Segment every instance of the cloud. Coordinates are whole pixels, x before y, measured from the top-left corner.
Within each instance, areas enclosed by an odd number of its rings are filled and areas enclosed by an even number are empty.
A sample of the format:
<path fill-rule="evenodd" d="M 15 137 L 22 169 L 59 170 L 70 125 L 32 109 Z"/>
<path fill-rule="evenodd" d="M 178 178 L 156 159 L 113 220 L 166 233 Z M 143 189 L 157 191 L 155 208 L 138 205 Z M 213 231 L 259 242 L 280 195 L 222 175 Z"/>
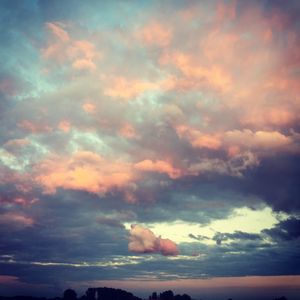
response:
<path fill-rule="evenodd" d="M 96 109 L 96 105 L 92 103 L 87 102 L 83 104 L 82 107 L 83 108 L 85 112 L 92 114 L 95 113 Z"/>
<path fill-rule="evenodd" d="M 259 240 L 262 238 L 259 234 L 249 233 L 240 231 L 236 231 L 233 233 L 225 233 L 217 232 L 212 238 L 212 240 L 216 241 L 217 245 L 222 245 L 220 244 L 224 241 L 233 240 Z"/>
<path fill-rule="evenodd" d="M 34 221 L 32 218 L 20 213 L 16 212 L 5 212 L 7 213 L 0 214 L 0 223 L 2 226 L 5 225 L 11 225 L 11 228 L 20 228 L 33 226 L 34 222 Z"/>
<path fill-rule="evenodd" d="M 128 163 L 117 161 L 109 161 L 97 154 L 89 151 L 79 151 L 69 158 L 63 158 L 51 157 L 39 163 L 35 168 L 35 181 L 43 187 L 46 193 L 55 193 L 57 188 L 61 188 L 75 190 L 82 190 L 94 193 L 105 193 L 110 189 L 128 186 L 132 180 L 134 176 Z"/>
<path fill-rule="evenodd" d="M 184 125 L 181 125 L 176 127 L 176 131 L 177 133 L 180 138 L 184 137 L 185 138 L 190 142 L 193 147 L 198 148 L 206 148 L 214 150 L 216 150 L 220 148 L 222 143 L 219 134 L 207 134 L 203 133 L 198 130 Z"/>
<path fill-rule="evenodd" d="M 163 161 L 162 160 L 152 161 L 148 159 L 135 163 L 134 167 L 138 170 L 148 172 L 155 172 L 169 174 L 170 178 L 174 179 L 178 178 L 181 174 L 179 169 L 174 168 L 169 162 Z"/>
<path fill-rule="evenodd" d="M 0 171 L 0 270 L 24 281 L 65 285 L 66 281 L 78 283 L 83 280 L 149 278 L 149 271 L 158 279 L 207 277 L 212 276 L 278 275 L 299 273 L 298 221 L 283 222 L 263 233 L 261 239 L 234 230 L 244 230 L 243 216 L 235 228 L 216 240 L 228 239 L 219 247 L 200 229 L 219 220 L 229 220 L 214 230 L 221 232 L 230 222 L 231 213 L 243 207 L 259 210 L 267 205 L 276 212 L 284 212 L 294 219 L 300 209 L 299 160 L 299 6 L 295 1 L 266 1 L 262 3 L 247 1 L 188 1 L 142 2 L 94 1 L 92 6 L 82 0 L 75 8 L 71 1 L 0 1 L 0 24 L 9 30 L 0 31 L 1 46 L 0 97 L 1 156 Z M 140 229 L 147 238 L 144 246 L 142 233 L 135 240 L 134 247 L 140 251 L 155 251 L 162 254 L 175 253 L 180 249 L 180 254 L 172 259 L 157 255 L 142 256 L 128 251 L 128 223 L 165 225 L 165 232 L 150 229 L 171 239 L 163 239 Z M 200 231 L 182 229 L 181 243 L 168 230 L 168 225 L 175 222 L 195 225 Z M 262 225 L 254 219 L 247 225 L 255 227 Z M 201 253 L 200 257 L 191 257 L 191 253 Z M 9 255 L 14 262 L 9 262 L 5 255 Z"/>
<path fill-rule="evenodd" d="M 202 235 L 197 235 L 197 236 L 193 234 L 191 234 L 187 235 L 191 238 L 199 241 L 207 240 L 211 239 L 209 237 Z"/>
<path fill-rule="evenodd" d="M 129 240 L 128 249 L 133 252 L 140 253 L 159 253 L 163 255 L 168 256 L 178 255 L 179 251 L 175 243 L 169 239 L 163 239 L 159 236 L 157 238 L 151 230 L 140 225 L 133 224 L 131 226 Z"/>
<path fill-rule="evenodd" d="M 142 40 L 143 43 L 149 46 L 155 46 L 164 47 L 168 46 L 171 41 L 172 37 L 172 32 L 171 28 L 161 23 L 153 21 L 142 28 L 137 34 L 138 38 Z"/>
<path fill-rule="evenodd" d="M 70 39 L 69 34 L 62 28 L 61 24 L 50 23 L 46 23 L 47 27 L 52 33 L 53 35 L 61 41 L 64 42 L 68 42 Z"/>
<path fill-rule="evenodd" d="M 121 77 L 119 76 L 117 77 L 109 78 L 108 82 L 107 80 L 107 85 L 104 91 L 104 94 L 111 97 L 116 98 L 120 98 L 126 100 L 131 100 L 135 98 L 141 94 L 147 91 L 155 90 L 159 90 L 160 86 L 160 83 L 158 83 L 137 79 L 132 79 L 130 80 L 125 77 Z"/>
<path fill-rule="evenodd" d="M 276 131 L 259 131 L 253 132 L 248 129 L 241 130 L 243 131 L 237 130 L 231 131 L 227 131 L 224 138 L 226 142 L 232 145 L 237 145 L 246 148 L 262 150 L 272 149 L 276 149 L 290 146 L 293 142 L 292 138 L 281 133 Z"/>
<path fill-rule="evenodd" d="M 259 165 L 259 161 L 255 154 L 249 151 L 245 151 L 247 152 L 240 153 L 236 155 L 228 160 L 222 160 L 218 158 L 206 158 L 202 159 L 198 162 L 193 163 L 189 166 L 188 170 L 188 174 L 194 175 L 194 176 L 203 174 L 207 174 L 211 173 L 213 174 L 228 175 L 233 176 L 242 177 L 244 172 L 255 167 Z"/>
<path fill-rule="evenodd" d="M 274 228 L 268 229 L 263 230 L 263 233 L 268 235 L 273 239 L 278 241 L 279 240 L 287 241 L 297 239 L 300 237 L 300 218 L 290 217 L 289 219 L 282 221 L 275 226 Z"/>
<path fill-rule="evenodd" d="M 96 68 L 95 60 L 101 59 L 102 55 L 99 51 L 97 52 L 95 48 L 94 44 L 89 41 L 85 40 L 77 39 L 73 39 L 69 34 L 63 27 L 67 27 L 63 24 L 57 23 L 46 23 L 47 28 L 49 29 L 52 35 L 56 39 L 49 39 L 48 43 L 46 48 L 42 49 L 42 57 L 47 60 L 54 61 L 63 65 L 64 64 L 69 63 L 74 69 L 79 71 L 83 70 L 94 71 Z"/>

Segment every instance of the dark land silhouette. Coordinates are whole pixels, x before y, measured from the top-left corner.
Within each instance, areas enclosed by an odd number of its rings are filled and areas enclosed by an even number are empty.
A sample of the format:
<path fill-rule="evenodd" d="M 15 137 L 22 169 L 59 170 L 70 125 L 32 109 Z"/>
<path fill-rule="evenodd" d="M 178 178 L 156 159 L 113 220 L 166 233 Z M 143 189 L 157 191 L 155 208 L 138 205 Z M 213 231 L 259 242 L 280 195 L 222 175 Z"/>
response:
<path fill-rule="evenodd" d="M 180 294 L 174 295 L 173 291 L 169 290 L 165 291 L 161 293 L 153 292 L 147 299 L 143 299 L 136 296 L 131 293 L 121 289 L 110 288 L 106 287 L 102 287 L 98 288 L 88 288 L 85 294 L 80 297 L 78 297 L 76 292 L 72 289 L 68 289 L 64 291 L 62 297 L 50 298 L 43 297 L 21 296 L 16 296 L 10 297 L 0 296 L 0 300 L 193 300 L 190 296 L 186 294 L 178 295 Z M 286 297 L 282 296 L 271 300 L 288 300 Z M 235 300 L 231 298 L 227 298 L 227 300 Z"/>

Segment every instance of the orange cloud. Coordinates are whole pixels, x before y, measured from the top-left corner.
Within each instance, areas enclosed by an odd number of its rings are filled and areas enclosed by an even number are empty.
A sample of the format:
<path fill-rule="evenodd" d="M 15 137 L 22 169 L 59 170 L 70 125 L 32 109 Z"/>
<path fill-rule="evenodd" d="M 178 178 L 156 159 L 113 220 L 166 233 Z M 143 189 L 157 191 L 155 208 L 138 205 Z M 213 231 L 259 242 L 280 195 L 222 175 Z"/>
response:
<path fill-rule="evenodd" d="M 102 58 L 102 54 L 96 50 L 95 46 L 90 42 L 86 40 L 76 40 L 72 39 L 66 31 L 62 28 L 60 24 L 48 23 L 47 22 L 47 26 L 50 30 L 52 34 L 56 39 L 53 41 L 50 40 L 46 48 L 42 50 L 42 54 L 44 58 L 51 59 L 59 63 L 70 63 L 72 67 L 76 70 L 86 70 L 93 71 L 97 68 L 94 60 Z"/>
<path fill-rule="evenodd" d="M 179 137 L 181 138 L 185 138 L 190 142 L 193 147 L 198 148 L 206 148 L 214 150 L 216 150 L 220 148 L 222 144 L 221 138 L 219 134 L 205 134 L 199 131 L 198 130 L 185 125 L 181 125 L 176 127 L 176 131 Z"/>
<path fill-rule="evenodd" d="M 152 45 L 161 47 L 165 47 L 170 44 L 172 37 L 172 31 L 170 27 L 158 22 L 150 22 L 152 23 L 148 24 L 138 32 L 138 36 L 143 43 L 147 45 Z"/>
<path fill-rule="evenodd" d="M 168 174 L 170 178 L 175 179 L 181 176 L 181 172 L 180 170 L 175 168 L 169 163 L 165 161 L 160 160 L 156 161 L 155 162 L 147 159 L 137 163 L 134 166 L 137 170 L 149 172 L 155 172 Z"/>
<path fill-rule="evenodd" d="M 92 103 L 87 103 L 89 102 L 85 103 L 82 105 L 82 109 L 83 108 L 85 112 L 92 114 L 95 113 L 96 109 L 96 105 Z"/>
<path fill-rule="evenodd" d="M 65 132 L 66 133 L 70 131 L 71 125 L 69 121 L 65 120 L 61 121 L 58 125 L 58 128 Z"/>
<path fill-rule="evenodd" d="M 57 188 L 61 188 L 77 190 L 83 190 L 94 193 L 106 193 L 109 189 L 125 187 L 133 180 L 133 174 L 129 164 L 117 160 L 115 161 L 110 161 L 106 160 L 97 154 L 89 151 L 81 151 L 74 154 L 69 158 L 63 157 L 55 157 L 42 161 L 35 169 L 36 175 L 34 180 L 44 188 L 45 193 L 55 193 Z"/>
<path fill-rule="evenodd" d="M 96 65 L 90 60 L 86 59 L 77 59 L 72 63 L 72 67 L 77 70 L 87 70 L 92 71 L 96 69 Z"/>
<path fill-rule="evenodd" d="M 232 77 L 230 73 L 225 67 L 220 64 L 219 65 L 213 62 L 209 64 L 206 64 L 201 61 L 199 62 L 194 58 L 192 53 L 186 53 L 176 50 L 169 53 L 164 53 L 160 58 L 160 63 L 163 65 L 167 65 L 169 64 L 175 66 L 179 70 L 180 70 L 184 78 L 180 80 L 178 80 L 178 84 L 182 85 L 185 80 L 189 81 L 189 84 L 185 83 L 189 88 L 191 85 L 191 81 L 193 86 L 198 88 L 202 86 L 212 88 L 217 91 L 223 92 L 227 92 L 231 90 L 233 85 Z"/>
<path fill-rule="evenodd" d="M 117 97 L 122 98 L 126 100 L 129 100 L 130 98 L 134 98 L 146 91 L 150 90 L 154 90 L 159 88 L 159 84 L 147 81 L 128 79 L 124 77 L 115 77 L 111 80 L 109 80 L 109 84 L 104 90 L 104 94 L 111 97 Z"/>
<path fill-rule="evenodd" d="M 178 255 L 179 251 L 175 243 L 169 239 L 162 239 L 160 236 L 156 237 L 153 232 L 149 229 L 137 224 L 132 224 L 130 231 L 128 250 L 133 252 L 140 253 L 159 253 L 166 256 L 171 256 Z"/>
<path fill-rule="evenodd" d="M 225 142 L 231 145 L 235 145 L 240 146 L 246 148 L 262 150 L 271 149 L 279 149 L 291 145 L 293 142 L 292 138 L 284 135 L 279 132 L 275 131 L 258 131 L 254 132 L 248 129 L 241 130 L 226 131 L 224 138 Z"/>

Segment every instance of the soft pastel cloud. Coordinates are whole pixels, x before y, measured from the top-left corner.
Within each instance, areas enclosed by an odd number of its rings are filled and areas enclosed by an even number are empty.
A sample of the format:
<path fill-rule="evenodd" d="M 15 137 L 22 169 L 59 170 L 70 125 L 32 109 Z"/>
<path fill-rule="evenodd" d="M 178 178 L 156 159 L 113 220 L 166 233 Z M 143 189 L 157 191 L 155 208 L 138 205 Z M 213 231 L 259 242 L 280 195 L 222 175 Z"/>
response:
<path fill-rule="evenodd" d="M 85 112 L 92 114 L 95 113 L 96 107 L 96 105 L 92 103 L 87 102 L 83 104 L 82 107 L 83 108 Z"/>
<path fill-rule="evenodd" d="M 241 131 L 239 130 L 227 131 L 225 134 L 224 140 L 231 145 L 235 145 L 250 149 L 267 150 L 274 150 L 282 148 L 286 148 L 290 147 L 293 142 L 292 138 L 281 133 L 276 131 L 259 131 L 253 132 L 249 129 L 245 129 Z"/>
<path fill-rule="evenodd" d="M 154 46 L 163 47 L 168 46 L 171 41 L 172 37 L 172 31 L 171 27 L 165 24 L 155 21 L 148 24 L 141 29 L 137 34 L 139 38 L 145 45 L 150 46 Z"/>
<path fill-rule="evenodd" d="M 169 162 L 161 160 L 153 161 L 148 159 L 135 163 L 134 167 L 138 170 L 146 172 L 154 172 L 163 173 L 167 174 L 170 178 L 175 179 L 179 177 L 180 177 L 181 173 L 179 169 L 173 167 Z"/>
<path fill-rule="evenodd" d="M 102 58 L 102 53 L 96 50 L 94 44 L 89 41 L 85 40 L 77 39 L 73 39 L 64 28 L 63 30 L 64 24 L 56 23 L 46 23 L 47 27 L 50 31 L 52 35 L 55 39 L 49 39 L 47 47 L 42 50 L 42 56 L 46 59 L 52 60 L 57 62 L 61 64 L 70 63 L 72 67 L 76 70 L 84 70 L 93 71 L 96 69 L 96 65 L 94 61 Z"/>
<path fill-rule="evenodd" d="M 58 128 L 67 133 L 68 132 L 70 131 L 71 125 L 69 121 L 65 120 L 61 121 L 60 121 L 58 125 Z"/>
<path fill-rule="evenodd" d="M 14 212 L 5 212 L 7 213 L 0 214 L 0 223 L 2 226 L 6 225 L 10 225 L 12 229 L 15 228 L 20 228 L 33 226 L 34 222 L 34 220 L 30 217 L 26 216 L 26 215 Z"/>
<path fill-rule="evenodd" d="M 47 28 L 50 30 L 53 35 L 54 36 L 58 39 L 63 42 L 68 42 L 70 39 L 69 34 L 63 28 L 63 24 L 56 23 L 58 24 L 52 23 L 46 23 Z"/>
<path fill-rule="evenodd" d="M 82 1 L 76 5 L 69 1 L 30 1 L 0 1 L 0 26 L 10 29 L 0 31 L 0 270 L 11 275 L 30 286 L 49 283 L 51 298 L 57 286 L 79 286 L 83 283 L 110 280 L 153 283 L 163 286 L 167 280 L 174 280 L 173 287 L 184 279 L 190 280 L 189 289 L 198 284 L 190 279 L 231 276 L 299 275 L 299 173 L 300 159 L 299 10 L 297 1 L 127 1 Z M 258 279 L 249 279 L 253 287 L 259 286 Z M 208 287 L 219 286 L 216 280 Z"/>
<path fill-rule="evenodd" d="M 221 147 L 221 139 L 220 134 L 207 134 L 203 133 L 196 129 L 183 125 L 180 125 L 176 127 L 176 131 L 179 137 L 181 138 L 185 138 L 190 142 L 193 147 L 198 148 L 206 148 L 214 150 L 216 150 Z"/>
<path fill-rule="evenodd" d="M 137 224 L 131 225 L 129 240 L 128 249 L 133 252 L 140 253 L 159 253 L 166 256 L 173 255 L 178 255 L 179 251 L 175 243 L 169 239 L 164 239 L 160 237 L 156 237 L 153 232 L 149 229 Z"/>
<path fill-rule="evenodd" d="M 157 84 L 152 82 L 140 80 L 129 80 L 124 77 L 116 77 L 109 79 L 109 81 L 108 86 L 105 88 L 104 93 L 106 95 L 115 98 L 120 98 L 126 100 L 130 100 L 145 92 L 146 91 L 158 89 L 159 87 Z"/>
<path fill-rule="evenodd" d="M 121 161 L 109 161 L 97 154 L 89 151 L 82 151 L 76 153 L 69 158 L 59 158 L 55 157 L 47 159 L 38 164 L 35 168 L 36 173 L 35 177 L 35 181 L 43 187 L 46 193 L 55 193 L 57 188 L 61 188 L 75 190 L 83 190 L 95 193 L 105 193 L 109 189 L 125 187 L 129 185 L 134 176 L 128 164 Z"/>

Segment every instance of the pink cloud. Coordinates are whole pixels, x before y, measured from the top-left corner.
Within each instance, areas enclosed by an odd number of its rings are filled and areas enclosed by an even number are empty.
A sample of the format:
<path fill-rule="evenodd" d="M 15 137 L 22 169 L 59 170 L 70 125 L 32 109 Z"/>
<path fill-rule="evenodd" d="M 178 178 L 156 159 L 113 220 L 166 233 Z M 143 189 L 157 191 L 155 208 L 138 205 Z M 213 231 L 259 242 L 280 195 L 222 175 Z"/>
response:
<path fill-rule="evenodd" d="M 96 70 L 96 66 L 95 61 L 102 58 L 102 54 L 100 51 L 96 51 L 95 45 L 86 40 L 80 40 L 72 39 L 70 35 L 63 29 L 61 24 L 47 23 L 47 27 L 50 29 L 51 33 L 55 38 L 54 40 L 49 40 L 46 48 L 42 50 L 42 54 L 44 58 L 53 60 L 59 63 L 63 64 L 67 63 L 71 65 L 75 70 L 83 70 L 92 71 Z"/>
<path fill-rule="evenodd" d="M 236 1 L 230 1 L 230 2 L 226 4 L 222 1 L 218 2 L 217 1 L 216 14 L 216 18 L 218 22 L 221 22 L 235 19 L 236 15 Z"/>
<path fill-rule="evenodd" d="M 10 150 L 19 149 L 30 144 L 30 141 L 28 139 L 24 138 L 20 139 L 14 139 L 7 141 L 4 145 L 4 147 Z"/>
<path fill-rule="evenodd" d="M 19 123 L 18 124 L 19 127 L 24 129 L 32 133 L 38 133 L 47 132 L 51 132 L 52 130 L 53 129 L 49 126 L 43 123 L 39 123 L 27 120 L 24 120 Z"/>
<path fill-rule="evenodd" d="M 181 72 L 182 78 L 177 81 L 177 85 L 174 85 L 175 89 L 186 85 L 187 89 L 203 87 L 212 89 L 218 92 L 229 92 L 233 87 L 233 81 L 232 76 L 228 70 L 223 65 L 213 62 L 209 64 L 202 61 L 199 61 L 198 57 L 194 57 L 194 53 L 184 52 L 176 50 L 171 50 L 168 52 L 163 53 L 159 60 L 162 66 L 167 65 L 173 65 Z"/>
<path fill-rule="evenodd" d="M 179 251 L 175 243 L 169 239 L 162 239 L 160 236 L 156 237 L 153 232 L 149 229 L 140 225 L 132 224 L 130 231 L 128 250 L 133 252 L 140 253 L 159 253 L 166 256 L 171 256 L 178 255 Z"/>
<path fill-rule="evenodd" d="M 96 52 L 96 49 L 94 45 L 90 42 L 86 40 L 74 40 L 68 49 L 67 48 L 68 55 L 70 58 L 79 57 L 83 57 L 88 60 L 92 60 L 96 55 L 100 56 L 102 55 L 98 52 Z"/>
<path fill-rule="evenodd" d="M 269 109 L 270 108 L 261 109 L 263 108 L 253 108 L 245 111 L 245 112 L 241 117 L 240 122 L 246 126 L 251 126 L 255 128 L 261 128 L 267 126 L 279 126 L 277 127 L 285 126 L 293 124 L 299 117 L 296 112 L 292 110 L 292 107 L 288 108 L 282 107 L 281 103 L 277 105 Z"/>
<path fill-rule="evenodd" d="M 61 121 L 60 121 L 58 125 L 58 128 L 66 133 L 70 131 L 71 125 L 69 121 L 65 120 Z"/>
<path fill-rule="evenodd" d="M 8 285 L 13 284 L 11 285 L 18 283 L 19 278 L 15 276 L 5 275 L 0 275 L 0 285 Z"/>
<path fill-rule="evenodd" d="M 87 70 L 92 71 L 96 69 L 96 65 L 90 60 L 86 59 L 77 59 L 72 63 L 72 67 L 77 70 Z"/>
<path fill-rule="evenodd" d="M 152 82 L 144 80 L 132 79 L 127 79 L 126 77 L 122 77 L 118 76 L 119 77 L 114 77 L 110 79 L 107 81 L 107 85 L 104 90 L 104 94 L 108 96 L 113 97 L 123 98 L 124 100 L 128 100 L 132 98 L 134 98 L 143 93 L 146 91 L 152 90 L 159 89 L 159 84 Z"/>
<path fill-rule="evenodd" d="M 198 148 L 206 148 L 214 150 L 216 150 L 220 148 L 222 144 L 220 134 L 206 134 L 194 128 L 184 125 L 180 125 L 176 127 L 176 131 L 179 137 L 187 139 L 191 144 L 193 147 Z"/>
<path fill-rule="evenodd" d="M 137 34 L 139 38 L 144 44 L 148 45 L 152 45 L 162 47 L 166 47 L 171 42 L 172 36 L 172 31 L 170 27 L 166 25 L 159 22 L 151 22 L 141 29 Z"/>
<path fill-rule="evenodd" d="M 34 220 L 32 218 L 19 213 L 13 212 L 9 212 L 1 214 L 0 215 L 0 224 L 10 224 L 15 227 L 17 228 L 22 227 L 29 227 L 33 225 L 34 224 Z"/>
<path fill-rule="evenodd" d="M 47 28 L 50 30 L 53 35 L 54 36 L 60 40 L 60 41 L 64 42 L 68 42 L 70 39 L 69 34 L 62 28 L 62 24 L 54 23 L 52 23 L 48 22 L 50 23 L 46 23 Z"/>
<path fill-rule="evenodd" d="M 138 137 L 137 133 L 134 127 L 129 123 L 125 123 L 121 128 L 119 131 L 120 135 L 127 138 L 131 139 L 136 138 Z"/>
<path fill-rule="evenodd" d="M 260 150 L 273 149 L 279 149 L 290 146 L 293 142 L 292 138 L 284 135 L 279 132 L 275 131 L 258 131 L 254 132 L 248 129 L 240 130 L 227 131 L 224 136 L 224 141 L 230 145 L 239 146 L 245 148 L 256 149 Z"/>
<path fill-rule="evenodd" d="M 170 178 L 175 179 L 181 176 L 181 172 L 180 170 L 175 168 L 168 162 L 160 160 L 154 161 L 147 159 L 137 163 L 134 165 L 135 169 L 142 171 L 151 172 L 155 172 L 168 174 Z"/>
<path fill-rule="evenodd" d="M 95 113 L 96 109 L 96 105 L 92 103 L 87 102 L 83 104 L 82 107 L 84 110 L 86 112 L 90 114 L 91 114 Z"/>

